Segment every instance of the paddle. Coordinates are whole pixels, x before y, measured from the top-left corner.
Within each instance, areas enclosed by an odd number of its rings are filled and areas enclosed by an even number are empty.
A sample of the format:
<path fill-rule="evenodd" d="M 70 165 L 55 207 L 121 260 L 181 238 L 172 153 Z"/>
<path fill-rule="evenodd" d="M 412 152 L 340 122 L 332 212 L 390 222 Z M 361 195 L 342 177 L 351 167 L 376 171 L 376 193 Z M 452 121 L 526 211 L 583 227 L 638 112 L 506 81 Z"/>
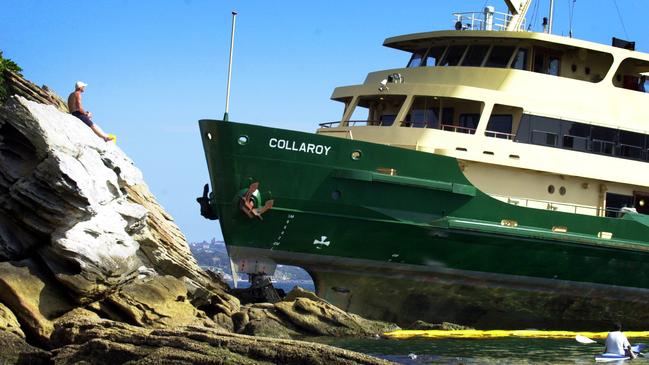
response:
<path fill-rule="evenodd" d="M 580 343 L 585 344 L 598 344 L 602 345 L 604 344 L 600 342 L 589 338 L 585 336 L 577 334 L 575 337 L 575 340 Z M 644 353 L 639 352 L 645 347 L 644 344 L 637 344 L 638 348 L 637 355 L 641 357 L 645 357 Z"/>

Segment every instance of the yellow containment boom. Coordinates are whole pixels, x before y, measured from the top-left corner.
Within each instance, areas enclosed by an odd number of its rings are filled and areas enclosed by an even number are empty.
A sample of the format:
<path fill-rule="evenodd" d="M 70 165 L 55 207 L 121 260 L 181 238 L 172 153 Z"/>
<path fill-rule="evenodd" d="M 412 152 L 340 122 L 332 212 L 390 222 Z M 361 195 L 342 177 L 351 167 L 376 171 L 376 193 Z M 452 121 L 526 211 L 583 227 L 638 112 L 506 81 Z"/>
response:
<path fill-rule="evenodd" d="M 512 337 L 535 338 L 560 339 L 574 339 L 576 335 L 582 335 L 590 338 L 603 339 L 607 338 L 608 332 L 585 332 L 563 331 L 522 330 L 400 330 L 391 332 L 384 333 L 383 337 L 391 339 L 401 339 L 424 338 L 435 339 L 454 338 L 478 339 Z M 625 335 L 630 338 L 649 338 L 649 331 L 624 331 Z"/>

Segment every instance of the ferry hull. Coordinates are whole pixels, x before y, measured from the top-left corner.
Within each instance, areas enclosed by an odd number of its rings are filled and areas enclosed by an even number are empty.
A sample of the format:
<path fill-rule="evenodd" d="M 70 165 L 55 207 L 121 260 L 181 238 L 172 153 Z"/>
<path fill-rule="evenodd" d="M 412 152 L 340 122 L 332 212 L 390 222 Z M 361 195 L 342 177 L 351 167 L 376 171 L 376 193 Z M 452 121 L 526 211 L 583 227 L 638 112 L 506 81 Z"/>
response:
<path fill-rule="evenodd" d="M 213 189 L 211 203 L 218 216 L 229 253 L 241 271 L 254 270 L 271 274 L 273 263 L 302 266 L 312 274 L 319 295 L 344 309 L 371 318 L 392 321 L 405 325 L 417 319 L 434 322 L 448 321 L 485 328 L 505 328 L 602 329 L 612 320 L 622 320 L 627 328 L 639 328 L 649 320 L 643 310 L 649 303 L 649 232 L 645 216 L 632 215 L 617 219 L 572 214 L 519 207 L 503 203 L 484 194 L 465 178 L 456 160 L 448 157 L 351 140 L 221 121 L 201 121 L 200 126 Z M 274 206 L 259 219 L 245 214 L 240 200 L 253 183 L 259 184 L 250 200 L 259 209 L 271 199 Z"/>

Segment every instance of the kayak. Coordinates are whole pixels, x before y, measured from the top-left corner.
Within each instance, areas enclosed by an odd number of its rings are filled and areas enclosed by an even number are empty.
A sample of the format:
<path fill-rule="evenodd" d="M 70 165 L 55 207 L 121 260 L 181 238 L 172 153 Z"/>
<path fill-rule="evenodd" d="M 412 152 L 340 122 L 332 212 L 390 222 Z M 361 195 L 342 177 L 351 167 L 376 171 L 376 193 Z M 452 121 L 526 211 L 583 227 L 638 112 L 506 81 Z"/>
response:
<path fill-rule="evenodd" d="M 595 356 L 595 362 L 614 362 L 630 360 L 631 359 L 629 356 L 616 354 L 612 353 L 603 353 Z M 647 346 L 643 344 L 639 344 L 637 345 L 633 345 L 631 348 L 634 353 L 638 354 Z"/>
<path fill-rule="evenodd" d="M 628 356 L 610 353 L 603 353 L 605 354 L 596 355 L 595 357 L 595 361 L 598 362 L 614 362 L 630 360 L 631 358 Z"/>

